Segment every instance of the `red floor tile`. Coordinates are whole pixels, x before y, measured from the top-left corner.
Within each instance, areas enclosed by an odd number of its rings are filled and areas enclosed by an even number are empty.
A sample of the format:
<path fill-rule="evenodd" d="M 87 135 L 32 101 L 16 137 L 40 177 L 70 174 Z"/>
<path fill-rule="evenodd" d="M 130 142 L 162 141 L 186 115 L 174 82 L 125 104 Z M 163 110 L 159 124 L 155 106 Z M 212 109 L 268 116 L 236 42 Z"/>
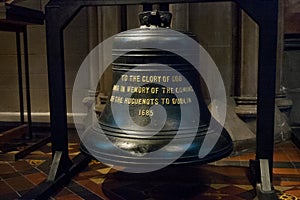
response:
<path fill-rule="evenodd" d="M 300 186 L 300 181 L 282 181 L 278 184 L 281 186 Z"/>
<path fill-rule="evenodd" d="M 300 189 L 296 190 L 289 190 L 284 193 L 290 194 L 296 197 L 300 198 Z"/>
<path fill-rule="evenodd" d="M 43 173 L 39 172 L 41 173 L 37 173 L 25 175 L 25 176 L 29 181 L 35 185 L 37 185 L 41 183 L 42 182 L 47 179 L 47 175 Z"/>
<path fill-rule="evenodd" d="M 64 196 L 55 197 L 55 200 L 84 200 L 84 199 L 75 194 L 71 193 L 73 194 L 62 195 Z"/>
<path fill-rule="evenodd" d="M 17 171 L 20 172 L 20 171 L 24 171 L 32 169 L 32 167 L 27 161 L 23 160 L 19 160 L 17 161 L 9 164 Z"/>
<path fill-rule="evenodd" d="M 12 193 L 16 193 L 15 192 L 6 182 L 2 181 L 0 181 L 0 194 L 3 195 Z"/>
<path fill-rule="evenodd" d="M 88 179 L 86 180 L 77 181 L 78 184 L 84 187 L 94 193 L 100 196 L 104 196 L 103 195 L 101 188 L 101 185 L 97 184 L 93 182 Z"/>
<path fill-rule="evenodd" d="M 22 192 L 22 191 L 26 191 L 33 188 L 35 185 L 29 181 L 23 176 L 17 176 L 19 177 L 10 178 L 5 180 L 7 184 L 9 184 L 14 190 Z"/>
<path fill-rule="evenodd" d="M 255 155 L 252 153 L 245 153 L 247 154 L 243 154 L 239 156 L 238 155 L 238 160 L 241 161 L 249 161 L 251 159 L 255 159 Z"/>
<path fill-rule="evenodd" d="M 293 151 L 289 153 L 287 153 L 287 157 L 288 157 L 290 162 L 300 162 L 300 152 L 297 152 Z"/>
<path fill-rule="evenodd" d="M 69 190 L 65 188 L 64 187 L 61 191 L 56 194 L 54 199 L 57 200 L 83 200 L 83 198 L 82 198 L 76 194 L 75 194 Z"/>
<path fill-rule="evenodd" d="M 247 190 L 231 185 L 220 189 L 218 190 L 222 193 L 220 194 L 229 194 L 233 196 L 238 195 L 236 194 L 240 194 L 247 191 Z"/>
<path fill-rule="evenodd" d="M 298 169 L 294 168 L 274 168 L 273 171 L 274 174 L 277 175 L 291 175 L 300 177 L 300 175 Z"/>
<path fill-rule="evenodd" d="M 236 177 L 238 177 L 242 175 L 245 175 L 248 169 L 241 167 L 220 167 L 208 166 L 206 167 L 205 168 L 205 169 L 211 172 L 213 172 L 227 176 Z"/>
<path fill-rule="evenodd" d="M 230 196 L 226 197 L 221 197 L 222 200 L 244 200 L 246 199 L 236 196 Z M 218 199 L 219 199 L 219 198 L 218 197 Z"/>
<path fill-rule="evenodd" d="M 5 174 L 9 174 L 17 172 L 16 171 L 14 168 L 7 163 L 0 163 L 0 178 L 1 176 L 1 175 Z"/>
<path fill-rule="evenodd" d="M 285 161 L 289 161 L 290 160 L 287 154 L 281 151 L 282 152 L 279 152 L 275 154 L 274 153 L 273 160 L 276 162 L 282 161 L 280 162 Z"/>
<path fill-rule="evenodd" d="M 86 171 L 79 173 L 75 178 L 74 176 L 74 180 L 78 181 L 81 180 L 87 179 L 97 176 L 99 176 L 99 172 L 98 172 L 95 170 L 88 170 L 90 171 Z"/>

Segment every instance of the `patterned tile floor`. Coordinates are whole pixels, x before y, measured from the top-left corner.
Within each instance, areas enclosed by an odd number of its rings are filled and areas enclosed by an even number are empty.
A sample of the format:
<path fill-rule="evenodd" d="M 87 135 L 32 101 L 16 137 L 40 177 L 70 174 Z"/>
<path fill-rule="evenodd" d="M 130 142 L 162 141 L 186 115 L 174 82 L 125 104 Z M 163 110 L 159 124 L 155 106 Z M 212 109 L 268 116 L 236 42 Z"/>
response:
<path fill-rule="evenodd" d="M 51 199 L 63 200 L 96 199 L 130 200 L 179 199 L 188 199 L 195 200 L 202 199 L 206 200 L 217 199 L 232 200 L 253 199 L 255 196 L 255 192 L 249 180 L 249 169 L 248 167 L 249 159 L 254 159 L 255 155 L 252 153 L 244 153 L 244 154 L 227 158 L 214 163 L 201 165 L 169 167 L 155 172 L 143 174 L 130 174 L 117 171 L 97 161 L 93 160 L 85 170 L 78 174 L 71 180 L 69 184 L 62 188 L 58 193 L 53 195 Z M 51 144 L 47 144 L 22 159 L 12 162 L 0 161 L 0 189 L 1 199 L 9 200 L 18 198 L 46 179 L 51 161 Z M 275 145 L 274 168 L 274 179 L 273 183 L 280 199 L 300 199 L 300 150 L 290 141 Z M 69 144 L 69 148 L 70 156 L 73 157 L 79 153 L 79 145 L 78 140 L 74 139 Z"/>

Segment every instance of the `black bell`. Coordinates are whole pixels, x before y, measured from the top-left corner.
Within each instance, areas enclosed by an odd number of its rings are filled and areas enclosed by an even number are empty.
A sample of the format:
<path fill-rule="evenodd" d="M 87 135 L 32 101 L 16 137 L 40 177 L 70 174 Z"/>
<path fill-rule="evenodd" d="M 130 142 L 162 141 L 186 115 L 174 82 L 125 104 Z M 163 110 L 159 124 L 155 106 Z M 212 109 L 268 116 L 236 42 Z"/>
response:
<path fill-rule="evenodd" d="M 232 152 L 233 146 L 232 140 L 228 133 L 211 115 L 204 100 L 201 90 L 199 73 L 188 60 L 174 52 L 171 48 L 180 47 L 178 52 L 186 55 L 190 52 L 184 40 L 185 34 L 174 34 L 169 28 L 172 15 L 168 12 L 153 11 L 140 13 L 141 28 L 121 33 L 115 36 L 112 53 L 114 58 L 112 91 L 104 110 L 96 123 L 86 131 L 85 138 L 89 146 L 88 152 L 105 163 L 127 167 L 146 167 L 173 164 L 196 163 L 206 163 L 218 160 L 227 156 Z"/>

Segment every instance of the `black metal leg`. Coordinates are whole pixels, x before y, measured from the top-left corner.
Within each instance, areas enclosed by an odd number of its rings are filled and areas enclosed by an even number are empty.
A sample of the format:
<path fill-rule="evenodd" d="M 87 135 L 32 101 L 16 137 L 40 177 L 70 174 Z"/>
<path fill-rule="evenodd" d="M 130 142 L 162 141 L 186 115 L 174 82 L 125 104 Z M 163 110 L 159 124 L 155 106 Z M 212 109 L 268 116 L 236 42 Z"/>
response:
<path fill-rule="evenodd" d="M 27 29 L 28 28 L 24 27 L 23 37 L 24 47 L 24 54 L 25 72 L 25 76 L 26 94 L 26 99 L 27 111 L 28 129 L 29 131 L 28 136 L 30 140 L 32 137 L 32 127 L 31 110 L 31 105 L 30 92 L 30 88 L 29 71 L 29 67 L 28 50 Z"/>
<path fill-rule="evenodd" d="M 276 65 L 276 61 L 277 27 L 277 20 L 275 24 L 275 21 L 272 26 L 270 21 L 268 24 L 273 27 L 265 28 L 260 29 L 259 51 L 263 52 L 259 56 L 260 63 L 258 71 L 258 87 L 257 124 L 257 135 L 256 160 L 265 159 L 269 160 L 270 177 L 272 181 L 273 160 L 274 144 L 274 124 L 275 90 Z"/>
<path fill-rule="evenodd" d="M 169 11 L 169 4 L 167 3 L 161 3 L 160 6 L 160 10 L 163 11 Z"/>
<path fill-rule="evenodd" d="M 274 118 L 275 96 L 276 63 L 277 49 L 277 30 L 278 8 L 278 0 L 263 1 L 261 0 L 236 0 L 245 11 L 256 21 L 259 26 L 259 53 L 257 95 L 258 95 L 257 110 L 257 120 L 256 149 L 256 160 L 258 163 L 260 159 L 267 159 L 269 162 L 270 178 L 272 182 L 273 157 L 274 147 Z M 261 174 L 257 170 L 256 174 Z M 259 168 L 255 167 L 258 170 Z"/>
<path fill-rule="evenodd" d="M 143 11 L 152 11 L 152 4 L 143 4 Z"/>
<path fill-rule="evenodd" d="M 52 148 L 52 156 L 54 156 L 56 151 L 62 152 L 60 163 L 58 168 L 57 175 L 61 174 L 68 171 L 72 164 L 69 157 L 68 148 L 68 141 L 67 118 L 66 100 L 65 81 L 64 56 L 63 38 L 63 34 L 61 28 L 57 25 L 61 22 L 60 15 L 56 12 L 59 12 L 59 7 L 54 7 L 56 8 L 46 9 L 46 22 L 47 44 L 48 70 L 49 91 L 50 111 L 51 136 Z"/>
<path fill-rule="evenodd" d="M 18 73 L 18 78 L 19 94 L 20 118 L 21 123 L 24 124 L 24 109 L 23 92 L 23 87 L 22 70 L 22 64 L 21 53 L 20 36 L 20 32 L 16 32 L 16 39 L 17 55 Z"/>
<path fill-rule="evenodd" d="M 121 5 L 121 31 L 126 31 L 127 29 L 127 6 L 125 5 Z"/>

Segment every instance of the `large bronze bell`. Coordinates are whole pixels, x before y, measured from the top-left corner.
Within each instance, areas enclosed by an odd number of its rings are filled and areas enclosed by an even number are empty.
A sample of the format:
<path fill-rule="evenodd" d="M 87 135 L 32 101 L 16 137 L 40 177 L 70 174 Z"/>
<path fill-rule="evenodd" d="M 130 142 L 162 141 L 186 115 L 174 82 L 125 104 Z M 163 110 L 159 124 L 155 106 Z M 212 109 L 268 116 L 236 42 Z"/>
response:
<path fill-rule="evenodd" d="M 172 43 L 180 43 L 183 39 L 177 35 L 165 34 L 169 29 L 171 17 L 170 12 L 154 11 L 140 13 L 141 28 L 118 34 L 114 39 L 112 54 L 115 59 L 113 63 L 113 76 L 112 91 L 104 110 L 99 118 L 97 126 L 92 126 L 87 135 L 93 148 L 89 149 L 90 153 L 105 162 L 122 166 L 127 164 L 141 166 L 158 165 L 172 162 L 173 164 L 192 163 L 205 163 L 217 160 L 227 156 L 232 152 L 233 146 L 232 141 L 228 133 L 211 115 L 203 98 L 200 85 L 200 76 L 197 70 L 185 59 L 171 51 L 155 48 L 140 48 L 127 51 L 133 48 L 135 44 L 158 42 L 163 46 Z M 217 141 L 204 158 L 199 156 L 199 152 L 202 147 L 202 143 L 207 135 L 213 138 L 217 136 Z M 208 129 L 210 123 L 221 130 L 219 136 L 213 128 Z M 109 140 L 101 140 L 105 137 Z M 116 149 L 120 152 L 116 154 Z"/>

